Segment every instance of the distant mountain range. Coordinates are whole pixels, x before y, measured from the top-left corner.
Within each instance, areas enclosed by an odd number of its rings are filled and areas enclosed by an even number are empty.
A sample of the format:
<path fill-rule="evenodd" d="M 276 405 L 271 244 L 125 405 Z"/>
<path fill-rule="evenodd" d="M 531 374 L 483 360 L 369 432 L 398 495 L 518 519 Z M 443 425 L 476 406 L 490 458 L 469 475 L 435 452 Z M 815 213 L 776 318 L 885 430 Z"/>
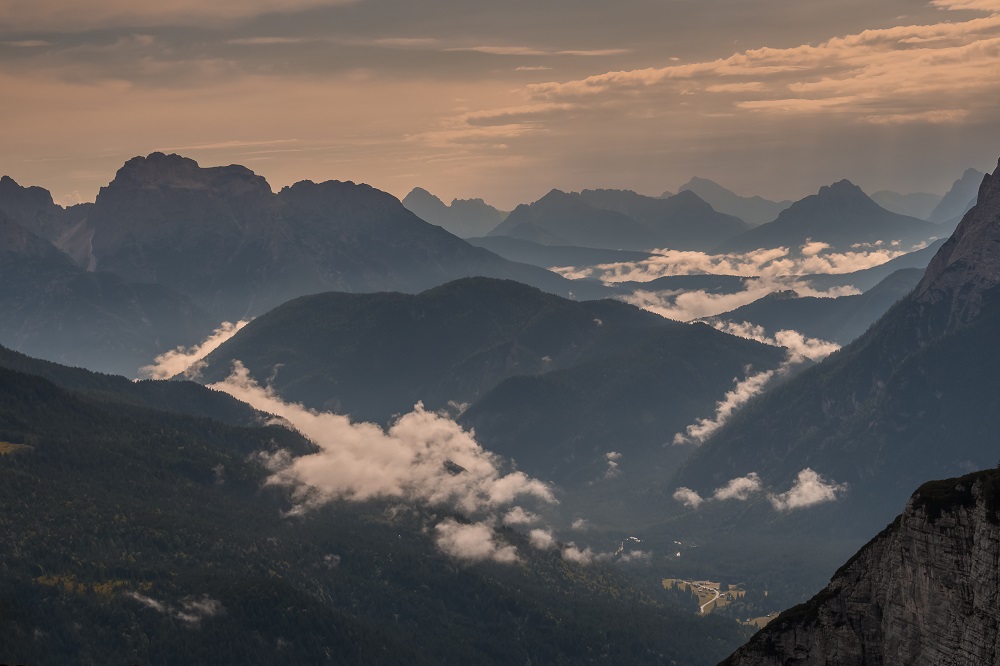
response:
<path fill-rule="evenodd" d="M 570 193 L 554 190 L 532 204 L 519 206 L 500 224 L 490 232 L 489 236 L 509 236 L 542 244 L 628 250 L 646 250 L 665 247 L 676 249 L 706 249 L 747 229 L 746 223 L 732 216 L 716 212 L 696 195 L 688 192 L 664 199 L 643 196 L 627 190 L 585 190 L 580 193 Z"/>
<path fill-rule="evenodd" d="M 920 219 L 927 220 L 936 206 L 941 202 L 943 196 L 924 192 L 903 194 L 887 190 L 881 190 L 870 195 L 873 201 L 882 207 L 892 212 Z"/>
<path fill-rule="evenodd" d="M 131 283 L 112 273 L 86 271 L 46 240 L 28 231 L 7 217 L 0 206 L 0 309 L 5 315 L 0 321 L 0 342 L 24 352 L 64 363 L 131 375 L 158 354 L 180 345 L 203 339 L 212 331 L 217 322 L 188 299 L 160 285 Z"/>
<path fill-rule="evenodd" d="M 486 236 L 466 238 L 470 244 L 487 249 L 504 258 L 516 262 L 529 264 L 545 268 L 575 266 L 588 266 L 609 263 L 642 261 L 654 256 L 650 253 L 638 251 L 551 245 L 544 244 L 508 236 Z"/>
<path fill-rule="evenodd" d="M 0 222 L 4 243 L 0 247 L 0 301 L 8 314 L 0 328 L 0 342 L 43 358 L 131 375 L 160 352 L 202 340 L 220 321 L 254 316 L 296 296 L 337 289 L 345 291 L 420 290 L 461 277 L 483 275 L 513 279 L 559 294 L 585 299 L 605 296 L 610 292 L 597 282 L 572 282 L 538 267 L 511 262 L 421 220 L 391 196 L 363 184 L 300 182 L 274 195 L 265 180 L 242 166 L 203 168 L 188 158 L 157 153 L 129 160 L 93 203 L 65 209 L 53 203 L 50 193 L 38 187 L 22 187 L 7 176 L 0 180 Z"/>
<path fill-rule="evenodd" d="M 933 222 L 947 225 L 951 229 L 976 202 L 979 186 L 985 174 L 975 169 L 968 168 L 959 179 L 955 181 L 949 190 L 931 212 L 927 219 Z"/>
<path fill-rule="evenodd" d="M 454 199 L 449 206 L 426 190 L 418 187 L 413 189 L 401 202 L 404 206 L 425 221 L 442 227 L 451 233 L 461 238 L 479 237 L 485 235 L 503 221 L 507 213 L 488 205 L 481 199 Z"/>
<path fill-rule="evenodd" d="M 869 198 L 860 188 L 845 179 L 829 186 L 822 187 L 818 193 L 796 202 L 780 213 L 775 220 L 750 230 L 717 246 L 715 252 L 747 252 L 762 248 L 786 247 L 796 251 L 808 242 L 821 242 L 829 245 L 834 251 L 847 252 L 880 242 L 886 247 L 897 240 L 902 248 L 907 248 L 942 234 L 941 229 L 932 223 L 887 211 Z"/>
<path fill-rule="evenodd" d="M 708 203 L 717 211 L 738 217 L 751 226 L 758 226 L 775 220 L 780 212 L 790 206 L 794 202 L 786 200 L 778 202 L 765 199 L 759 196 L 745 197 L 738 195 L 715 182 L 705 178 L 693 177 L 685 184 L 680 187 L 679 192 L 691 191 Z M 667 192 L 661 198 L 666 198 L 671 193 Z"/>
<path fill-rule="evenodd" d="M 1000 323 L 1000 177 L 985 176 L 975 206 L 933 258 L 917 287 L 857 340 L 819 365 L 757 399 L 704 445 L 675 482 L 700 490 L 754 472 L 774 484 L 790 483 L 806 467 L 840 483 L 846 482 L 850 490 L 841 500 L 818 510 L 825 535 L 838 529 L 854 535 L 871 534 L 904 501 L 910 489 L 928 478 L 992 465 L 997 460 L 993 434 L 1000 426 L 1000 391 L 994 378 L 1000 374 L 1000 357 L 993 352 L 995 333 Z"/>

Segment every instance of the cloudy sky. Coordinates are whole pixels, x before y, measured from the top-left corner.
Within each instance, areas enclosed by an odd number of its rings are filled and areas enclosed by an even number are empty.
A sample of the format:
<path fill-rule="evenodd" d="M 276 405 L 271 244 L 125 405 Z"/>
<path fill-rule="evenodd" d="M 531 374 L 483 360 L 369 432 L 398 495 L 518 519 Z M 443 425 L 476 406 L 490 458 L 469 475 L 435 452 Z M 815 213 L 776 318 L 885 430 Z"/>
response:
<path fill-rule="evenodd" d="M 676 188 L 694 174 L 714 179 L 741 193 L 796 199 L 845 176 L 867 189 L 941 192 L 969 166 L 992 171 L 1000 145 L 1000 0 L 530 0 L 281 0 L 159 0 L 4 0 L 0 3 L 1 173 L 50 189 L 58 201 L 91 200 L 127 158 L 156 150 L 180 152 L 206 165 L 244 163 L 278 187 L 303 179 L 364 181 L 400 196 L 420 185 L 446 199 L 480 196 L 502 208 L 537 199 L 551 188 L 622 187 L 653 195 Z"/>

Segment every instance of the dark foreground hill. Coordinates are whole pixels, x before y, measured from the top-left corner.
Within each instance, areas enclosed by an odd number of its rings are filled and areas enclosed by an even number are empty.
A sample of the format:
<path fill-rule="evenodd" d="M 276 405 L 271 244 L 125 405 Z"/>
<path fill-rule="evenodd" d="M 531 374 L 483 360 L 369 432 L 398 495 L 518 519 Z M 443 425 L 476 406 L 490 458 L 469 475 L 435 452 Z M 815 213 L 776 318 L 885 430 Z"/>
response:
<path fill-rule="evenodd" d="M 923 484 L 912 496 L 903 513 L 837 571 L 828 586 L 808 601 L 782 613 L 747 644 L 722 663 L 726 666 L 759 666 L 798 663 L 823 664 L 905 664 L 917 666 L 945 664 L 994 664 L 1000 655 L 996 599 L 1000 592 L 1000 571 L 995 565 L 1000 532 L 1000 471 L 990 470 Z"/>
<path fill-rule="evenodd" d="M 302 437 L 280 427 L 246 428 L 67 391 L 40 377 L 0 368 L 0 562 L 0 663 L 347 663 L 662 663 L 711 664 L 733 649 L 742 632 L 732 623 L 669 608 L 634 590 L 616 571 L 602 567 L 587 568 L 562 560 L 557 551 L 536 551 L 519 535 L 506 529 L 500 537 L 517 546 L 521 562 L 464 564 L 439 553 L 427 531 L 428 511 L 379 503 L 337 503 L 295 519 L 282 516 L 290 505 L 285 491 L 263 486 L 268 473 L 257 454 L 284 448 L 297 455 L 313 449 Z"/>
<path fill-rule="evenodd" d="M 784 358 L 783 350 L 726 335 L 700 324 L 691 327 L 616 301 L 572 302 L 511 281 L 474 278 L 451 283 L 416 295 L 393 293 L 362 295 L 330 293 L 296 299 L 257 319 L 207 357 L 201 380 L 210 383 L 227 377 L 235 361 L 241 361 L 259 383 L 269 382 L 285 399 L 383 424 L 421 400 L 429 410 L 470 407 L 462 418 L 491 449 L 516 459 L 524 470 L 561 482 L 601 476 L 611 450 L 625 454 L 633 465 L 655 452 L 674 462 L 678 451 L 664 450 L 662 445 L 696 418 L 712 415 L 716 404 L 750 365 L 757 372 L 776 368 Z"/>

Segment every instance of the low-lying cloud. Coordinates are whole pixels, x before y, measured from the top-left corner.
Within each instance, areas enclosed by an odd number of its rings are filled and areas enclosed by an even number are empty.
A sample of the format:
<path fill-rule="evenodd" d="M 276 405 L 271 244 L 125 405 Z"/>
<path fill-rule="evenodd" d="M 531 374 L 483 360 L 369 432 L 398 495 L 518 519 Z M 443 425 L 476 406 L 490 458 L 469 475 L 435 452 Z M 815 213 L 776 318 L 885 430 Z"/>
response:
<path fill-rule="evenodd" d="M 775 369 L 752 373 L 748 366 L 745 371 L 747 375 L 743 380 L 733 379 L 736 384 L 717 404 L 713 416 L 698 419 L 673 437 L 673 445 L 701 445 L 727 422 L 733 414 L 749 402 L 752 398 L 765 391 L 774 378 L 785 375 L 807 360 L 817 361 L 841 348 L 838 344 L 814 338 L 809 338 L 793 330 L 780 330 L 772 337 L 767 336 L 763 328 L 746 322 L 738 323 L 709 319 L 710 324 L 721 331 L 773 346 L 786 348 L 788 354 L 781 364 Z"/>
<path fill-rule="evenodd" d="M 768 499 L 776 510 L 785 511 L 813 506 L 819 504 L 835 501 L 847 488 L 847 484 L 828 482 L 816 472 L 810 468 L 804 468 L 798 475 L 792 487 L 784 493 L 769 495 Z"/>
<path fill-rule="evenodd" d="M 817 290 L 805 282 L 787 279 L 763 278 L 746 282 L 743 290 L 730 293 L 713 293 L 702 290 L 665 290 L 653 291 L 638 289 L 630 294 L 618 297 L 622 301 L 655 313 L 666 318 L 681 321 L 690 321 L 722 314 L 754 302 L 774 292 L 781 291 L 793 291 L 799 297 L 834 298 L 860 294 L 860 290 L 850 285 L 834 287 L 828 290 Z"/>
<path fill-rule="evenodd" d="M 490 560 L 502 563 L 511 563 L 519 561 L 516 548 L 499 540 L 492 526 L 487 522 L 463 524 L 449 518 L 434 527 L 436 545 L 444 553 L 456 559 L 471 562 L 476 562 Z"/>
<path fill-rule="evenodd" d="M 758 473 L 752 472 L 745 476 L 732 479 L 726 485 L 715 490 L 713 494 L 713 499 L 722 501 L 727 500 L 732 500 L 745 501 L 752 495 L 758 493 L 762 488 L 762 483 Z"/>
<path fill-rule="evenodd" d="M 713 255 L 698 251 L 686 251 L 666 249 L 653 250 L 654 255 L 641 261 L 609 263 L 582 267 L 554 267 L 550 269 L 570 279 L 589 278 L 598 279 L 607 284 L 626 282 L 646 282 L 660 277 L 703 274 L 754 277 L 775 277 L 818 274 L 843 274 L 874 267 L 922 246 L 904 249 L 891 242 L 850 252 L 830 252 L 827 243 L 807 242 L 796 254 L 786 247 L 758 249 L 750 252 Z"/>
<path fill-rule="evenodd" d="M 737 382 L 735 387 L 725 394 L 724 398 L 717 403 L 714 416 L 710 418 L 702 418 L 687 427 L 684 432 L 675 434 L 672 442 L 676 445 L 691 444 L 700 445 L 725 424 L 735 411 L 744 405 L 752 398 L 763 391 L 774 376 L 779 370 L 769 370 L 751 374 L 744 379 Z"/>
<path fill-rule="evenodd" d="M 786 348 L 793 357 L 801 358 L 817 361 L 840 349 L 840 344 L 816 338 L 809 338 L 794 330 L 784 329 L 777 331 L 774 336 L 768 336 L 763 327 L 749 322 L 735 322 L 711 318 L 704 321 L 717 329 L 731 335 L 753 340 L 773 346 Z"/>
<path fill-rule="evenodd" d="M 764 495 L 775 510 L 782 512 L 809 507 L 837 500 L 847 489 L 847 484 L 828 481 L 809 467 L 799 472 L 791 488 L 784 492 L 778 493 L 767 491 L 761 478 L 756 472 L 732 479 L 724 485 L 715 489 L 709 497 L 703 497 L 697 492 L 687 487 L 678 487 L 673 494 L 673 499 L 691 509 L 697 509 L 706 503 L 731 500 L 736 501 L 747 501 L 758 495 Z"/>
<path fill-rule="evenodd" d="M 418 403 L 410 413 L 401 416 L 387 431 L 372 423 L 354 423 L 346 416 L 312 410 L 298 404 L 285 402 L 269 387 L 262 387 L 253 380 L 245 367 L 237 363 L 232 374 L 224 381 L 213 384 L 209 388 L 223 391 L 265 412 L 279 416 L 319 447 L 318 452 L 293 458 L 288 453 L 271 456 L 267 461 L 272 471 L 268 484 L 292 487 L 296 513 L 339 499 L 364 500 L 379 498 L 395 498 L 451 507 L 471 513 L 495 509 L 521 496 L 546 503 L 555 503 L 555 498 L 549 486 L 520 472 L 501 473 L 501 459 L 480 446 L 470 433 L 449 418 L 427 411 Z"/>
<path fill-rule="evenodd" d="M 189 379 L 196 379 L 205 364 L 204 358 L 231 338 L 250 321 L 241 320 L 237 323 L 225 322 L 221 323 L 205 341 L 197 345 L 189 347 L 178 347 L 157 356 L 152 364 L 139 369 L 140 377 L 152 379 L 168 379 L 180 374 Z"/>

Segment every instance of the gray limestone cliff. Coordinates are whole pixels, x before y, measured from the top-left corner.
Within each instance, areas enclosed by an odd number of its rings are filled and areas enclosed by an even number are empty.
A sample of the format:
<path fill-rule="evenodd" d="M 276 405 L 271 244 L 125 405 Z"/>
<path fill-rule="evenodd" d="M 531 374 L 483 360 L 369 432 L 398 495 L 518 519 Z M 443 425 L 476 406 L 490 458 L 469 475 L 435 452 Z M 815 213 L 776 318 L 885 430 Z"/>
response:
<path fill-rule="evenodd" d="M 959 478 L 925 483 L 911 498 L 903 514 L 865 546 L 834 575 L 829 585 L 809 601 L 786 611 L 721 664 L 728 666 L 795 665 L 799 664 L 864 666 L 890 664 L 949 666 L 996 664 L 1000 658 L 1000 522 L 997 511 L 1000 502 L 1000 470 L 987 470 Z"/>

